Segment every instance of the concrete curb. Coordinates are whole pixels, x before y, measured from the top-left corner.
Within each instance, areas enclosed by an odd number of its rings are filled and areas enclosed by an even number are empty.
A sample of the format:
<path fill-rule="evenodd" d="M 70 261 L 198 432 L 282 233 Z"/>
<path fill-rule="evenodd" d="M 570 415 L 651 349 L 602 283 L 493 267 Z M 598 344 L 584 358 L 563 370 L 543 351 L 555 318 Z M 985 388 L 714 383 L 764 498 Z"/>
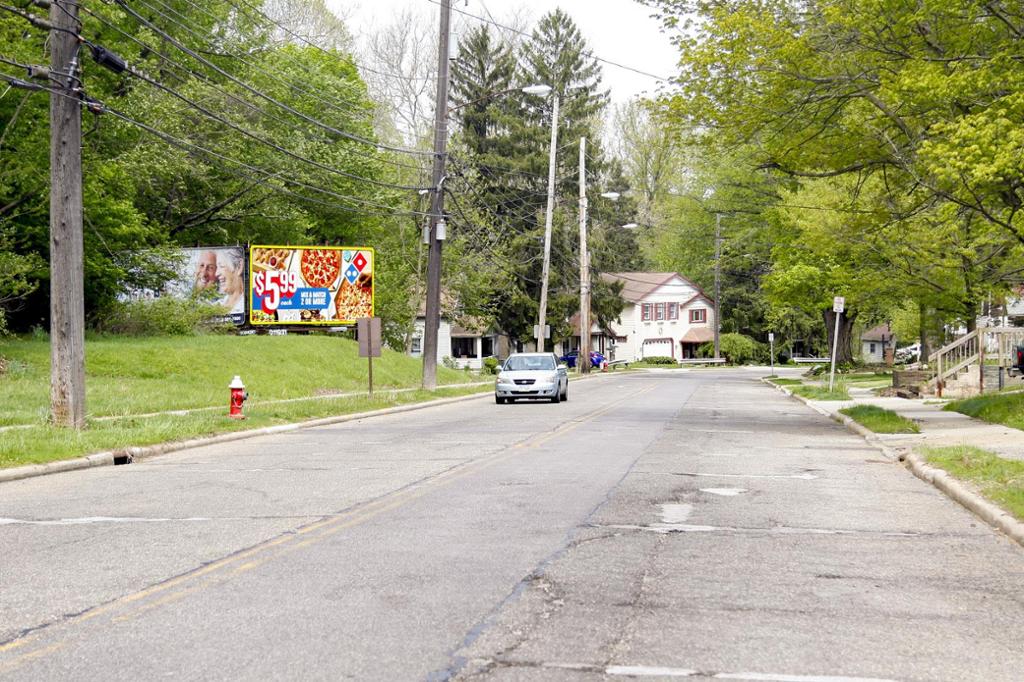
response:
<path fill-rule="evenodd" d="M 900 452 L 885 445 L 878 439 L 877 435 L 848 416 L 828 411 L 815 405 L 807 399 L 789 390 L 784 386 L 780 386 L 762 377 L 762 382 L 775 387 L 778 390 L 804 404 L 815 411 L 843 425 L 850 431 L 862 437 L 872 446 L 881 451 L 883 455 L 895 462 L 900 458 Z"/>
<path fill-rule="evenodd" d="M 987 500 L 944 470 L 931 466 L 917 453 L 908 453 L 905 457 L 905 462 L 910 471 L 919 478 L 932 484 L 944 493 L 990 525 L 1000 530 L 1023 547 L 1024 545 L 1024 525 L 1010 514 Z"/>
<path fill-rule="evenodd" d="M 932 484 L 950 498 L 973 513 L 991 526 L 1001 531 L 1024 547 L 1024 523 L 1017 520 L 1010 514 L 987 500 L 944 470 L 928 465 L 920 455 L 909 451 L 892 449 L 879 442 L 875 434 L 845 415 L 835 415 L 821 410 L 802 397 L 783 387 L 762 379 L 766 383 L 840 423 L 844 424 L 849 430 L 860 435 L 871 445 L 879 449 L 885 456 L 894 461 L 903 462 L 912 473 L 922 480 Z"/>
<path fill-rule="evenodd" d="M 315 419 L 306 421 L 216 435 L 212 436 L 139 447 L 131 447 L 119 450 L 103 452 L 77 458 L 0 470 L 0 483 L 33 477 L 137 461 L 177 451 L 315 427 L 417 410 L 491 396 L 490 391 L 405 405 L 371 411 Z"/>
<path fill-rule="evenodd" d="M 46 475 L 97 467 L 129 463 L 177 451 L 292 431 L 417 410 L 491 396 L 490 391 L 405 405 L 366 412 L 340 415 L 287 424 L 222 434 L 206 437 L 97 453 L 72 459 L 55 461 L 44 464 L 23 466 L 0 470 L 0 483 Z M 613 372 L 599 373 L 577 376 L 575 380 L 615 376 Z M 480 382 L 482 387 L 490 382 Z"/>

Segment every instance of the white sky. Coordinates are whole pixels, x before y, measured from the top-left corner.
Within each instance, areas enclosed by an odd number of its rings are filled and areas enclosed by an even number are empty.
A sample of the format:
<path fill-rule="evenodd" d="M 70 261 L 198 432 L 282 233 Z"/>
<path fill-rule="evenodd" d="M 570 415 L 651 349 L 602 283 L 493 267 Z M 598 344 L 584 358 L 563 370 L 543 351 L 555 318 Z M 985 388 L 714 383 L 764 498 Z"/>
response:
<path fill-rule="evenodd" d="M 579 27 L 591 50 L 596 56 L 664 77 L 675 75 L 679 51 L 670 43 L 669 36 L 661 31 L 659 22 L 650 17 L 651 9 L 631 0 L 453 0 L 453 9 L 484 17 L 490 15 L 499 22 L 506 23 L 518 10 L 531 19 L 528 32 L 542 15 L 558 7 L 570 15 Z M 411 5 L 437 31 L 439 6 L 427 0 L 327 0 L 327 6 L 343 17 L 358 42 L 360 35 L 389 20 L 390 15 L 398 8 Z M 602 62 L 604 87 L 610 89 L 613 101 L 622 102 L 639 95 L 655 93 L 659 84 L 657 80 Z M 479 23 L 475 19 L 464 17 L 453 11 L 453 22 Z"/>

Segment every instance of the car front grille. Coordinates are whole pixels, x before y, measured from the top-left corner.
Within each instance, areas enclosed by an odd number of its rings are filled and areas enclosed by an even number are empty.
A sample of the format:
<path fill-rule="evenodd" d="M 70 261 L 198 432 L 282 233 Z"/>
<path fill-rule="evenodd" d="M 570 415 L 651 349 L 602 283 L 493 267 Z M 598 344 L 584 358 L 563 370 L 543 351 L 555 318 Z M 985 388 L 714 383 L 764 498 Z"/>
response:
<path fill-rule="evenodd" d="M 536 381 L 532 379 L 516 379 L 514 381 L 516 385 L 525 386 L 533 385 Z"/>

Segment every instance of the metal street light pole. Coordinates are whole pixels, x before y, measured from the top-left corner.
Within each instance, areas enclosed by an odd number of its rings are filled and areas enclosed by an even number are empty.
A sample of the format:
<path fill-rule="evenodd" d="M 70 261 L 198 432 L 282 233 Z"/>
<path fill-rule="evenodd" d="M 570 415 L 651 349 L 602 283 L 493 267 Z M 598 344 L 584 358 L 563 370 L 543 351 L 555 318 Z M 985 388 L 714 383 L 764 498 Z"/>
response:
<path fill-rule="evenodd" d="M 559 98 L 557 92 L 554 96 L 549 158 L 548 192 L 545 225 L 544 254 L 542 273 L 542 284 L 537 333 L 537 352 L 544 352 L 544 346 L 548 293 L 548 286 L 550 263 L 551 239 L 554 203 L 555 197 L 555 180 L 557 137 L 559 110 Z"/>
<path fill-rule="evenodd" d="M 422 388 L 433 391 L 437 384 L 437 364 L 438 334 L 440 323 L 441 259 L 442 243 L 438 238 L 438 225 L 443 223 L 444 199 L 442 184 L 445 172 L 447 133 L 449 77 L 449 51 L 451 0 L 440 0 L 440 28 L 438 74 L 435 117 L 434 157 L 432 179 L 432 196 L 430 222 L 428 237 L 428 259 L 423 352 Z"/>
<path fill-rule="evenodd" d="M 715 318 L 714 329 L 714 356 L 716 360 L 720 358 L 720 271 L 721 245 L 721 214 L 716 212 L 715 253 L 715 275 L 714 284 L 715 288 L 714 307 L 714 314 Z"/>
<path fill-rule="evenodd" d="M 579 316 L 580 332 L 580 347 L 578 359 L 579 371 L 583 374 L 589 373 L 591 367 L 590 356 L 590 331 L 591 327 L 590 314 L 590 288 L 589 255 L 587 245 L 587 212 L 585 151 L 586 147 L 586 138 L 582 136 L 580 140 L 579 159 L 579 227 L 580 249 L 580 312 Z"/>

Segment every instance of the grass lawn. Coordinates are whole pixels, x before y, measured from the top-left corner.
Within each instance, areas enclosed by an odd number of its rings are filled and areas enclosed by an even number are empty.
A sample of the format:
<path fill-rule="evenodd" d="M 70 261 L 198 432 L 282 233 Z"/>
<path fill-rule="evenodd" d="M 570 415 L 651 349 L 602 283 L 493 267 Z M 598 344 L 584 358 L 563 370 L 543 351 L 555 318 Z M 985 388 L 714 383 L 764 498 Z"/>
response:
<path fill-rule="evenodd" d="M 434 397 L 489 390 L 488 386 L 472 388 L 452 386 L 483 379 L 465 372 L 438 367 L 438 384 L 450 386 L 433 394 L 418 390 L 383 396 L 390 389 L 418 388 L 421 378 L 421 361 L 386 349 L 374 363 L 374 390 L 383 393 L 371 401 L 364 397 L 326 399 L 328 393 L 366 391 L 367 360 L 359 357 L 356 342 L 331 336 L 232 336 L 211 335 L 192 337 L 90 337 L 86 344 L 86 405 L 89 417 L 88 428 L 79 434 L 47 426 L 49 391 L 49 343 L 47 339 L 0 339 L 0 355 L 5 359 L 6 371 L 0 378 L 0 425 L 29 425 L 0 432 L 0 467 L 43 462 L 134 445 L 143 445 L 425 400 Z M 242 377 L 250 396 L 244 423 L 227 419 L 228 384 L 236 373 Z M 146 413 L 214 407 L 216 409 L 184 415 L 138 416 Z M 307 398 L 297 402 L 273 404 L 273 400 Z"/>
<path fill-rule="evenodd" d="M 1016 392 L 989 394 L 952 402 L 944 406 L 944 410 L 954 411 L 992 423 L 996 423 L 1024 430 L 1024 392 Z"/>
<path fill-rule="evenodd" d="M 784 386 L 797 386 L 802 385 L 802 381 L 798 379 L 774 377 L 768 377 L 769 381 L 777 385 Z"/>
<path fill-rule="evenodd" d="M 1002 459 L 983 449 L 967 446 L 943 448 L 923 448 L 922 452 L 930 464 L 943 469 L 958 479 L 969 482 L 976 486 L 985 497 L 1013 515 L 1019 520 L 1024 521 L 1024 462 Z"/>
<path fill-rule="evenodd" d="M 794 393 L 811 400 L 849 400 L 850 396 L 846 385 L 841 382 L 837 382 L 832 391 L 828 390 L 827 386 L 815 386 L 807 385 L 793 386 L 792 389 Z"/>
<path fill-rule="evenodd" d="M 920 433 L 920 428 L 916 423 L 892 411 L 873 405 L 857 405 L 852 407 L 839 410 L 843 414 L 848 416 L 863 426 L 876 433 Z"/>

